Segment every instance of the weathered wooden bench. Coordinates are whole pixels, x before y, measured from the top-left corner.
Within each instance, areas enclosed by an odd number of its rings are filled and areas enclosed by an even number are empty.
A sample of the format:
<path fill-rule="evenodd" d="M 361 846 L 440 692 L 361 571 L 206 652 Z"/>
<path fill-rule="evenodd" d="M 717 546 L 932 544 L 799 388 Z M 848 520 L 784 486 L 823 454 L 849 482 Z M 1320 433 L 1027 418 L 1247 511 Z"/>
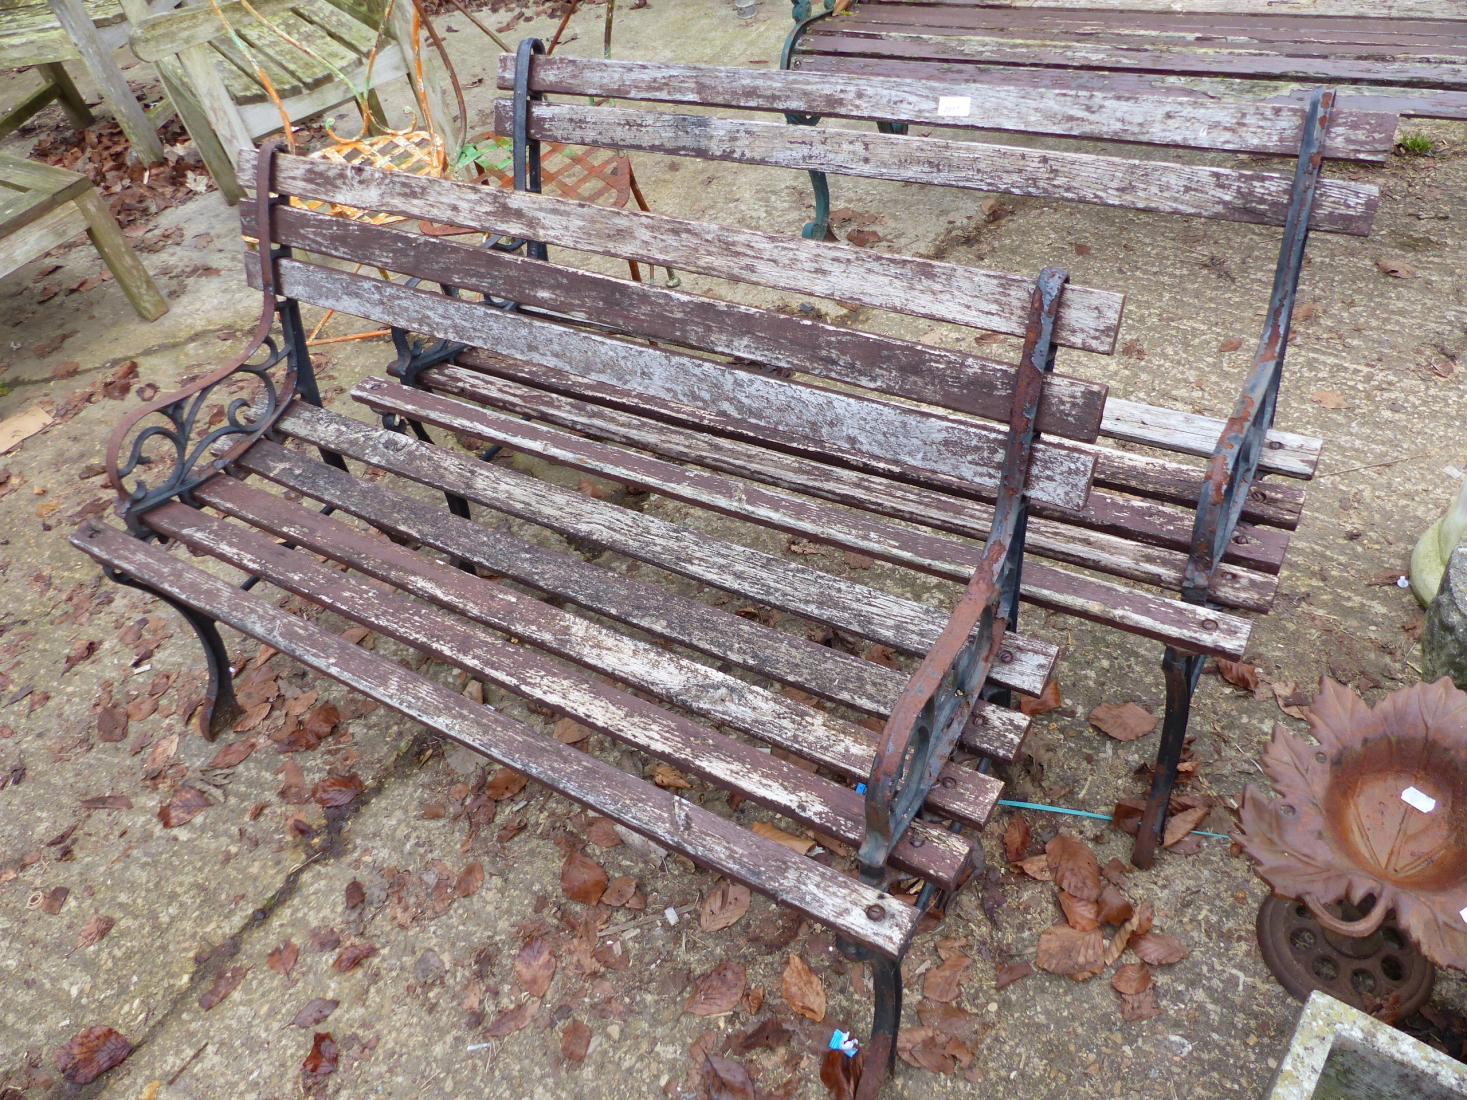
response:
<path fill-rule="evenodd" d="M 785 50 L 789 68 L 841 78 L 888 77 L 969 84 L 990 83 L 1050 93 L 1067 88 L 1192 100 L 1240 99 L 1306 106 L 1314 84 L 1338 87 L 1341 107 L 1423 118 L 1467 119 L 1467 18 L 1442 16 L 1446 5 L 1429 6 L 1356 0 L 1301 0 L 1263 5 L 1212 0 L 1132 0 L 1126 7 L 1019 1 L 1000 5 L 974 0 L 856 0 L 833 18 L 834 0 L 793 0 L 794 30 Z"/>
<path fill-rule="evenodd" d="M 1060 606 L 1099 605 L 1113 589 L 1126 613 L 1169 639 L 1236 654 L 1230 619 L 1023 561 L 1029 508 L 1085 514 L 1105 387 L 1051 373 L 1058 347 L 1113 348 L 1123 299 L 1044 270 L 1038 281 L 535 195 L 534 143 L 521 141 L 515 191 L 284 155 L 272 141 L 259 154 L 256 202 L 241 213 L 261 252 L 247 267 L 265 298 L 255 337 L 238 357 L 186 389 L 148 404 L 117 429 L 106 458 L 128 530 L 92 521 L 71 540 L 119 582 L 154 592 L 194 624 L 209 658 L 205 728 L 227 730 L 236 718 L 222 622 L 648 837 L 827 925 L 872 966 L 876 1003 L 863 1095 L 874 1095 L 892 1060 L 901 999 L 899 964 L 925 904 L 962 884 L 980 851 L 954 828 L 984 826 L 1002 787 L 975 759 L 1012 759 L 1030 720 L 1003 704 L 1006 691 L 1039 694 L 1053 673 L 1057 648 L 1010 630 L 1021 585 Z M 715 812 L 503 715 L 250 592 L 262 580 L 859 851 L 851 876 L 742 827 L 750 811 Z M 1022 361 L 1003 364 L 549 262 L 549 245 L 701 273 L 776 291 L 795 289 L 1024 336 Z M 823 541 L 966 585 L 950 612 L 651 514 L 634 505 L 647 490 L 777 532 Z M 380 427 L 321 408 L 299 313 L 304 302 L 394 326 L 400 354 L 388 377 L 363 380 L 352 395 L 385 418 Z M 558 487 L 492 461 L 499 446 L 623 483 L 637 493 L 631 507 Z M 690 582 L 776 610 L 752 619 L 686 593 Z M 169 553 L 174 542 L 247 573 L 238 587 Z M 331 216 L 286 198 L 400 215 L 391 226 Z M 557 533 L 596 562 L 518 536 L 503 517 Z M 600 559 L 606 551 L 684 579 L 681 593 Z M 419 221 L 496 235 L 490 248 L 420 234 Z M 430 428 L 495 444 L 481 456 L 432 442 Z M 853 652 L 873 643 L 908 656 L 911 675 Z M 855 371 L 865 392 L 786 377 L 793 371 L 844 381 Z M 349 273 L 325 258 L 410 277 L 409 284 Z M 234 394 L 222 423 L 201 413 L 220 394 Z M 1028 522 L 1028 541 L 1055 542 L 1048 520 Z M 264 488 L 262 482 L 321 503 L 320 512 Z M 912 879 L 924 884 L 915 903 L 890 889 Z M 779 630 L 780 611 L 808 621 L 802 630 Z"/>
<path fill-rule="evenodd" d="M 1217 102 L 1074 90 L 1035 95 L 1032 89 L 989 83 L 958 84 L 884 77 L 522 56 L 501 59 L 499 87 L 523 85 L 529 137 L 807 171 L 815 184 L 817 213 L 802 235 L 825 239 L 829 212 L 827 173 L 1086 202 L 1135 210 L 1284 226 L 1283 241 L 1263 335 L 1232 419 L 1219 419 L 1110 399 L 1100 429 L 1102 436 L 1210 460 L 1206 470 L 1139 453 L 1097 448 L 1096 490 L 1081 513 L 1036 505 L 1027 543 L 1030 552 L 1160 588 L 1172 596 L 1137 614 L 1138 590 L 1111 585 L 1106 597 L 1054 598 L 1075 575 L 1026 573 L 1025 600 L 1163 641 L 1167 701 L 1156 771 L 1133 854 L 1136 866 L 1149 867 L 1160 838 L 1184 742 L 1192 697 L 1208 651 L 1237 660 L 1249 626 L 1232 612 L 1266 613 L 1273 601 L 1283 557 L 1304 505 L 1302 488 L 1264 477 L 1311 478 L 1322 442 L 1272 428 L 1305 241 L 1309 230 L 1368 234 L 1378 197 L 1376 186 L 1321 178 L 1323 157 L 1382 160 L 1394 142 L 1395 115 L 1336 107 L 1332 91 L 1318 90 L 1309 106 Z M 1037 149 L 898 132 L 911 123 L 1296 157 L 1294 175 L 1053 149 Z M 636 101 L 775 113 L 796 124 L 637 108 Z M 884 133 L 818 127 L 821 116 L 878 121 Z M 903 515 L 951 532 L 959 530 L 935 503 Z M 516 116 L 515 99 L 497 103 L 496 125 L 508 133 Z M 840 378 L 861 385 L 871 373 L 842 365 Z M 1190 630 L 1159 629 L 1162 620 L 1179 626 L 1181 607 L 1188 608 Z M 571 102 L 536 101 L 548 94 L 572 96 Z M 826 364 L 796 369 L 832 374 Z"/>
<path fill-rule="evenodd" d="M 169 307 L 89 177 L 28 159 L 0 153 L 0 277 L 7 274 L 85 232 L 139 316 L 150 322 L 165 314 Z"/>

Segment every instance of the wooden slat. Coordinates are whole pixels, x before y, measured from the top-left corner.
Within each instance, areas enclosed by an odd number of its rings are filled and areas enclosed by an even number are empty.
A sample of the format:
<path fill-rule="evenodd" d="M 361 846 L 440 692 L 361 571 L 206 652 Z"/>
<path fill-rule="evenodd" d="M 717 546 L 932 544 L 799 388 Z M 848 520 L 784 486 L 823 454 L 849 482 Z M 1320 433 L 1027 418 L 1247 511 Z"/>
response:
<path fill-rule="evenodd" d="M 1093 490 L 1083 511 L 1056 509 L 1031 501 L 1032 513 L 1068 525 L 1102 532 L 1145 544 L 1185 551 L 1190 547 L 1192 516 L 1201 483 L 1194 468 L 1096 447 L 1098 477 L 1104 475 L 1129 494 L 1154 481 L 1154 494 L 1187 510 L 1130 495 Z M 659 421 L 688 426 L 701 434 L 710 455 L 718 448 L 714 437 L 736 435 L 727 429 L 724 420 L 695 407 L 642 396 L 622 388 L 591 381 L 569 373 L 476 350 L 460 355 L 456 361 L 477 371 Z M 1241 523 L 1238 529 L 1246 540 L 1229 551 L 1229 561 L 1277 574 L 1288 543 L 1287 534 Z M 1291 528 L 1295 526 L 1304 500 L 1296 486 L 1259 482 L 1254 485 L 1259 493 L 1280 494 L 1278 502 L 1247 502 L 1243 516 Z M 917 508 L 931 507 L 925 521 L 941 528 L 951 509 L 936 502 L 952 497 L 972 498 L 971 487 L 953 479 L 930 478 L 941 492 L 925 495 L 920 486 L 905 486 L 886 479 L 888 499 L 898 492 L 924 503 Z M 780 445 L 764 437 L 751 436 L 753 443 Z M 966 534 L 966 520 L 954 519 L 960 525 L 952 530 Z M 863 484 L 854 473 L 845 484 Z M 829 478 L 832 491 L 842 482 Z"/>
<path fill-rule="evenodd" d="M 446 367 L 424 372 L 418 379 L 428 388 L 552 423 L 579 433 L 727 473 L 970 538 L 987 538 L 992 512 L 991 506 L 776 452 L 592 404 L 563 394 L 532 388 L 489 373 Z M 1025 548 L 1031 553 L 1179 592 L 1192 526 L 1186 515 L 1167 511 L 1169 550 L 1125 537 L 1030 515 Z M 1238 546 L 1244 552 L 1225 558 L 1227 565 L 1215 574 L 1211 597 L 1222 605 L 1251 610 L 1266 610 L 1277 583 L 1245 567 L 1249 561 L 1260 560 L 1259 573 L 1276 574 L 1283 555 L 1276 546 L 1244 550 L 1252 542 Z M 1128 500 L 1122 504 L 1135 517 L 1135 503 Z M 1081 522 L 1091 525 L 1089 515 L 1081 515 Z M 1092 494 L 1092 508 L 1101 494 Z"/>
<path fill-rule="evenodd" d="M 530 87 L 541 92 L 764 111 L 792 111 L 811 115 L 1038 134 L 1244 152 L 1296 155 L 1305 113 L 1299 106 L 1056 89 L 1036 98 L 1028 88 L 981 83 L 959 88 L 945 82 L 863 76 L 817 75 L 797 71 L 763 72 L 753 69 L 542 56 L 532 62 Z M 1383 161 L 1393 146 L 1396 122 L 1392 113 L 1344 108 L 1336 114 L 1326 146 L 1326 156 Z M 938 114 L 938 99 L 959 96 L 970 101 L 967 115 Z M 513 88 L 514 57 L 500 56 L 498 87 Z"/>
<path fill-rule="evenodd" d="M 1225 76 L 1246 79 L 1280 79 L 1435 88 L 1460 88 L 1467 83 L 1467 68 L 1457 60 L 1398 61 L 1388 58 L 1352 59 L 1327 55 L 1298 57 L 1259 51 L 1219 49 L 1204 51 L 1154 45 L 1090 45 L 1066 48 L 1063 44 L 1013 43 L 983 37 L 925 32 L 920 26 L 900 31 L 890 25 L 864 32 L 828 20 L 814 24 L 798 45 L 801 51 L 836 55 L 878 56 L 1068 68 L 1081 59 L 1086 67 L 1131 71 Z"/>
<path fill-rule="evenodd" d="M 269 27 L 255 23 L 238 29 L 237 33 L 252 49 L 257 57 L 268 58 L 283 70 L 289 72 L 299 83 L 303 90 L 317 88 L 333 79 L 331 72 L 324 64 L 293 46 Z"/>
<path fill-rule="evenodd" d="M 132 51 L 140 60 L 153 61 L 176 54 L 190 46 L 201 45 L 219 36 L 223 30 L 220 15 L 232 26 L 237 28 L 256 22 L 255 17 L 240 0 L 227 0 L 216 7 L 208 4 L 193 5 L 157 14 L 140 21 L 133 28 L 129 39 Z M 290 8 L 297 0 L 259 0 L 250 4 L 256 13 L 267 16 Z"/>
<path fill-rule="evenodd" d="M 789 448 L 815 452 L 908 479 L 957 481 L 973 492 L 995 489 L 1006 434 L 993 425 L 930 413 L 897 404 L 743 370 L 712 361 L 550 323 L 483 304 L 284 259 L 278 263 L 279 289 L 286 295 L 346 313 L 476 346 L 492 347 L 528 361 L 554 365 L 590 379 L 622 385 L 661 400 L 705 407 L 724 417 L 730 429 L 782 440 Z M 1079 442 L 1042 442 L 1035 444 L 1026 490 L 1032 499 L 1064 508 L 1084 508 L 1094 461 Z"/>
<path fill-rule="evenodd" d="M 766 628 L 738 615 L 596 566 L 447 513 L 441 508 L 364 481 L 263 439 L 239 459 L 239 467 L 360 519 L 395 536 L 407 538 L 615 620 L 826 699 L 883 717 L 889 714 L 907 681 L 902 673 L 794 635 Z M 1015 712 L 988 707 L 987 738 L 971 747 L 1005 761 L 1012 759 L 1027 729 L 1028 719 Z M 997 667 L 991 680 L 1023 691 L 1008 674 L 1011 665 Z"/>
<path fill-rule="evenodd" d="M 531 136 L 540 139 L 913 183 L 920 183 L 1250 223 L 1283 225 L 1292 193 L 1292 178 L 1280 174 L 927 137 L 792 126 L 786 124 L 570 104 L 535 104 L 531 111 Z M 1369 233 L 1379 195 L 1377 185 L 1321 179 L 1311 213 L 1310 228 L 1363 236 Z M 511 102 L 496 100 L 496 128 L 502 132 L 512 128 Z"/>
<path fill-rule="evenodd" d="M 210 48 L 218 53 L 249 81 L 258 82 L 256 66 L 262 71 L 273 86 L 276 93 L 283 99 L 289 99 L 299 95 L 306 90 L 298 78 L 277 63 L 271 55 L 253 48 L 248 56 L 228 34 L 222 34 L 209 43 Z"/>
<path fill-rule="evenodd" d="M 300 15 L 327 32 L 358 56 L 365 58 L 379 40 L 375 30 L 339 8 L 322 0 L 310 0 L 310 2 L 297 5 L 295 9 Z M 390 39 L 383 37 L 379 51 L 385 53 L 390 44 Z"/>
<path fill-rule="evenodd" d="M 917 924 L 917 912 L 886 895 L 742 829 L 695 804 L 626 775 L 613 766 L 540 734 L 419 675 L 269 604 L 117 530 L 92 521 L 72 537 L 73 546 L 161 590 L 424 725 L 625 825 L 663 846 L 685 854 L 891 957 L 900 957 Z M 880 920 L 866 915 L 869 906 L 879 906 Z"/>
<path fill-rule="evenodd" d="M 981 547 L 903 527 L 751 484 L 681 467 L 479 408 L 370 377 L 353 388 L 352 396 L 379 411 L 389 411 L 455 432 L 480 437 L 574 468 L 625 483 L 642 484 L 663 495 L 809 539 L 861 553 L 965 584 L 982 562 Z M 1026 601 L 1136 633 L 1183 649 L 1241 659 L 1250 630 L 1248 622 L 1216 611 L 1143 593 L 1027 561 L 1021 591 Z"/>
<path fill-rule="evenodd" d="M 297 403 L 278 423 L 281 429 L 316 445 L 572 537 L 584 539 L 661 568 L 913 654 L 925 654 L 949 617 L 944 612 L 634 511 L 609 504 L 385 430 L 366 428 L 353 421 Z M 1058 650 L 1027 636 L 1009 634 L 1003 644 L 1011 660 L 999 659 L 1012 679 L 1018 679 L 1021 662 L 1028 676 L 1025 693 L 1039 695 L 1051 675 Z"/>
<path fill-rule="evenodd" d="M 688 293 L 647 285 L 383 226 L 354 222 L 299 207 L 277 208 L 272 232 L 276 243 L 484 293 L 629 333 L 851 384 L 1008 423 L 1012 402 L 1014 367 L 984 358 Z M 1046 434 L 1090 442 L 1097 437 L 1108 388 L 1104 385 L 1058 375 L 1048 375 L 1038 417 L 1038 429 Z M 254 214 L 241 210 L 241 228 L 250 236 L 255 232 Z"/>
<path fill-rule="evenodd" d="M 1111 397 L 1106 404 L 1101 431 L 1106 437 L 1132 441 L 1163 449 L 1211 458 L 1226 422 L 1221 419 L 1150 406 Z M 1275 473 L 1303 480 L 1315 477 L 1323 443 L 1322 439 L 1270 429 L 1267 435 L 1258 465 L 1259 474 Z"/>
<path fill-rule="evenodd" d="M 275 162 L 275 189 L 281 193 L 403 215 L 488 232 L 502 232 L 585 251 L 670 266 L 675 269 L 905 313 L 1019 335 L 1025 330 L 1033 280 L 917 258 L 876 253 L 849 246 L 828 244 L 537 195 L 292 156 L 278 156 Z M 1114 348 L 1124 296 L 1069 284 L 1065 290 L 1054 335 L 1058 344 L 1109 354 Z"/>
<path fill-rule="evenodd" d="M 736 729 L 858 781 L 867 779 L 874 759 L 874 739 L 870 732 L 812 707 L 534 599 L 442 564 L 230 478 L 217 478 L 197 490 L 200 501 L 314 553 L 318 553 L 530 645 L 647 692 L 720 725 Z M 931 810 L 981 829 L 993 811 L 1002 783 L 990 776 L 949 765 L 943 771 L 949 782 L 934 787 L 926 803 Z"/>
<path fill-rule="evenodd" d="M 279 27 L 294 40 L 314 53 L 322 63 L 344 74 L 354 68 L 361 59 L 357 53 L 343 45 L 314 22 L 309 22 L 293 9 L 272 18 L 268 21 Z"/>

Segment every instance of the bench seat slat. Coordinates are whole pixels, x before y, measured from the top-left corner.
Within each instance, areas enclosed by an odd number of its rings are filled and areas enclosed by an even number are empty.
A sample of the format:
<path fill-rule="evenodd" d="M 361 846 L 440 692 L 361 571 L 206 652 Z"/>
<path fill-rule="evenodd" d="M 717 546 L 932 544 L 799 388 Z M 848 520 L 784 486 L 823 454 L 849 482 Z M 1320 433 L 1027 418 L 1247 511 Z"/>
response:
<path fill-rule="evenodd" d="M 486 681 L 556 711 L 655 758 L 666 761 L 721 788 L 741 793 L 764 807 L 849 843 L 859 844 L 865 835 L 863 801 L 854 791 L 665 710 L 633 694 L 623 692 L 427 606 L 316 562 L 313 557 L 178 503 L 170 503 L 150 511 L 145 521 L 152 530 L 214 557 Z M 972 854 L 967 841 L 936 825 L 912 823 L 922 841 L 898 845 L 891 858 L 902 869 L 953 890 L 965 877 Z"/>
<path fill-rule="evenodd" d="M 690 463 L 970 538 L 986 539 L 992 514 L 991 506 L 701 433 L 587 403 L 565 395 L 539 390 L 484 372 L 450 367 L 427 370 L 418 377 L 426 387 L 521 415 L 529 415 L 590 436 L 649 451 L 678 462 Z M 1176 548 L 1155 547 L 1121 536 L 1045 519 L 1036 514 L 1028 518 L 1026 552 L 1179 591 L 1191 524 L 1176 523 L 1171 533 Z M 1220 572 L 1211 591 L 1214 598 L 1226 606 L 1255 610 L 1265 610 L 1276 585 L 1245 568 Z M 1234 554 L 1226 558 L 1230 565 L 1242 565 L 1247 559 Z M 1276 575 L 1282 547 L 1271 568 L 1258 571 Z M 1180 513 L 1166 513 L 1168 519 L 1183 520 Z"/>
<path fill-rule="evenodd" d="M 975 141 L 809 127 L 792 128 L 787 124 L 569 104 L 535 104 L 531 109 L 530 134 L 537 139 L 574 144 L 595 144 L 672 155 L 1071 201 L 1154 212 L 1278 226 L 1285 223 L 1291 197 L 1291 178 L 1275 173 L 986 143 Z M 1324 179 L 1319 182 L 1310 220 L 1311 229 L 1363 236 L 1370 232 L 1380 192 L 1376 185 Z M 496 100 L 496 128 L 504 133 L 514 125 L 510 100 Z"/>
<path fill-rule="evenodd" d="M 521 359 L 565 368 L 581 376 L 628 386 L 661 400 L 682 401 L 724 412 L 722 419 L 731 429 L 782 440 L 787 446 L 864 463 L 910 479 L 955 481 L 996 490 L 1006 433 L 997 426 L 735 368 L 709 360 L 568 327 L 555 326 L 487 305 L 291 260 L 279 261 L 279 287 L 285 294 L 331 308 L 475 346 L 493 347 Z M 1082 443 L 1035 443 L 1026 488 L 1033 500 L 1068 508 L 1083 508 L 1095 462 Z M 868 458 L 868 448 L 881 458 Z"/>
<path fill-rule="evenodd" d="M 1180 453 L 1211 457 L 1226 423 L 1223 419 L 1150 406 L 1108 396 L 1100 432 L 1108 438 L 1125 440 Z M 1300 479 L 1311 479 L 1316 475 L 1323 444 L 1320 438 L 1270 429 L 1266 437 L 1258 468 L 1259 474 L 1274 473 Z"/>
<path fill-rule="evenodd" d="M 920 125 L 982 129 L 1256 153 L 1296 155 L 1305 112 L 1301 106 L 1051 88 L 1041 97 L 1022 87 L 975 83 L 965 87 L 922 79 L 783 72 L 638 61 L 537 57 L 531 64 L 531 89 L 546 93 L 723 108 L 802 113 L 827 117 L 906 121 Z M 1332 123 L 1325 156 L 1384 161 L 1395 141 L 1395 116 L 1386 112 L 1343 109 Z M 971 100 L 968 115 L 960 117 L 938 114 L 938 99 L 959 94 Z M 498 88 L 513 89 L 514 57 L 503 55 L 498 66 Z M 858 6 L 868 12 L 869 0 Z"/>
<path fill-rule="evenodd" d="M 397 664 L 348 642 L 122 532 L 93 521 L 72 536 L 73 545 L 98 560 L 114 566 L 422 724 L 621 823 L 661 845 L 684 854 L 839 931 L 889 957 L 899 958 L 920 917 L 914 908 L 754 834 L 694 804 L 647 784 L 592 756 L 558 742 Z M 870 906 L 880 906 L 880 919 L 868 916 Z"/>
<path fill-rule="evenodd" d="M 380 412 L 388 411 L 458 433 L 482 437 L 556 463 L 624 482 L 639 483 L 669 497 L 955 581 L 966 584 L 982 561 L 982 548 L 778 492 L 665 462 L 480 409 L 455 399 L 424 393 L 370 377 L 353 389 L 352 396 Z M 1132 631 L 1185 649 L 1241 659 L 1250 631 L 1246 621 L 1208 609 L 1131 590 L 1036 563 L 1026 563 L 1021 594 L 1029 603 L 1109 624 L 1123 623 Z"/>
<path fill-rule="evenodd" d="M 263 439 L 238 460 L 238 467 L 294 490 L 397 536 L 406 537 L 612 619 L 819 696 L 883 718 L 891 712 L 907 681 L 902 673 L 794 635 L 768 629 L 728 611 L 616 573 L 444 512 L 442 508 L 368 483 Z M 970 748 L 1006 762 L 1013 759 L 1028 727 L 1027 717 L 985 704 L 984 739 L 970 742 Z M 993 676 L 995 683 L 1022 690 L 1000 665 Z"/>
<path fill-rule="evenodd" d="M 865 781 L 875 756 L 872 733 L 809 706 L 511 590 L 451 568 L 231 478 L 217 478 L 195 490 L 200 501 L 272 535 L 329 558 L 530 645 L 651 693 L 674 705 L 722 725 L 747 733 L 853 779 Z M 981 829 L 993 811 L 1002 783 L 994 778 L 949 764 L 943 771 L 951 782 L 934 787 L 926 803 L 932 810 Z"/>
<path fill-rule="evenodd" d="M 277 422 L 280 429 L 316 445 L 561 533 L 584 539 L 664 569 L 913 654 L 926 654 L 949 618 L 944 612 L 634 511 L 599 501 L 514 472 L 297 403 Z M 1028 677 L 1024 692 L 1038 696 L 1052 675 L 1057 648 L 1023 635 L 1005 635 L 1004 650 L 1012 655 L 1007 672 L 1016 680 L 1021 662 Z"/>
<path fill-rule="evenodd" d="M 499 232 L 558 245 L 801 294 L 859 303 L 922 317 L 1019 335 L 1026 330 L 1032 279 L 911 257 L 873 253 L 850 246 L 812 242 L 727 226 L 716 226 L 675 218 L 357 166 L 337 165 L 302 157 L 277 158 L 274 185 L 279 193 L 409 216 L 486 232 Z M 1109 354 L 1114 347 L 1125 296 L 1070 284 L 1065 290 L 1054 332 L 1056 344 Z"/>
<path fill-rule="evenodd" d="M 1012 401 L 1014 366 L 976 356 L 660 287 L 654 287 L 514 255 L 336 217 L 297 207 L 284 207 L 276 211 L 274 229 L 276 243 L 483 293 L 637 335 L 827 378 L 1007 423 Z M 1048 375 L 1036 430 L 1066 438 L 1093 442 L 1099 431 L 1108 387 L 1065 376 Z M 253 213 L 242 211 L 242 231 L 251 236 L 256 230 Z"/>

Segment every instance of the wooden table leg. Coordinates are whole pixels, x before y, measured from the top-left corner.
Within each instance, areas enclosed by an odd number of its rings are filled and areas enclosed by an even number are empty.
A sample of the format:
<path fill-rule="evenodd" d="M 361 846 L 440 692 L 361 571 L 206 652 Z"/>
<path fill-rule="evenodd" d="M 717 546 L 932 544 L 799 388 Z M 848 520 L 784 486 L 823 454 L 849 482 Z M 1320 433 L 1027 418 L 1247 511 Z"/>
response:
<path fill-rule="evenodd" d="M 164 160 L 162 143 L 130 89 L 124 76 L 100 41 L 95 27 L 80 0 L 47 0 L 49 6 L 77 48 L 90 73 L 139 158 L 147 165 Z"/>
<path fill-rule="evenodd" d="M 135 252 L 126 240 L 118 224 L 94 189 L 89 187 L 73 200 L 87 222 L 90 239 L 137 312 L 144 320 L 153 321 L 168 311 L 168 305 Z"/>
<path fill-rule="evenodd" d="M 82 130 L 94 125 L 95 118 L 82 97 L 68 73 L 60 62 L 38 65 L 37 68 L 55 89 L 57 98 L 68 120 L 75 129 Z"/>

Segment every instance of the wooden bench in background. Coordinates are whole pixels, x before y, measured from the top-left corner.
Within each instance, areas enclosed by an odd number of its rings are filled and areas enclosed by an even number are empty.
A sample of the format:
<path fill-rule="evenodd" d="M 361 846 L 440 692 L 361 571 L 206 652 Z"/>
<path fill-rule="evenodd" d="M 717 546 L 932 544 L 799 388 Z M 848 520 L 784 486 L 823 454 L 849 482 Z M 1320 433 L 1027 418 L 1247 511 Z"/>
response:
<path fill-rule="evenodd" d="M 85 232 L 140 317 L 149 322 L 168 312 L 168 305 L 88 177 L 31 160 L 0 153 L 0 277 Z"/>
<path fill-rule="evenodd" d="M 803 235 L 824 239 L 829 209 L 828 173 L 1085 202 L 1142 211 L 1284 226 L 1278 274 L 1262 337 L 1232 420 L 1222 420 L 1110 398 L 1100 428 L 1102 436 L 1210 460 L 1207 469 L 1129 451 L 1097 447 L 1096 491 L 1082 512 L 1035 505 L 1029 552 L 1163 590 L 1138 611 L 1143 592 L 1054 568 L 1026 572 L 1025 600 L 1163 642 L 1167 703 L 1156 773 L 1132 860 L 1148 867 L 1162 832 L 1194 692 L 1206 652 L 1239 659 L 1249 628 L 1234 612 L 1265 613 L 1272 604 L 1288 540 L 1304 506 L 1301 486 L 1264 480 L 1268 474 L 1307 480 L 1315 471 L 1322 442 L 1271 427 L 1307 230 L 1368 234 L 1379 194 L 1376 186 L 1320 178 L 1323 157 L 1382 160 L 1395 140 L 1395 115 L 1340 108 L 1321 90 L 1311 106 L 1225 103 L 1090 91 L 1060 91 L 1037 97 L 1031 88 L 634 62 L 534 57 L 522 80 L 527 137 L 809 171 L 816 187 L 817 215 Z M 1297 157 L 1294 175 L 913 135 L 897 132 L 910 123 Z M 789 368 L 870 386 L 874 367 L 830 364 L 841 329 L 823 335 L 816 363 L 789 361 Z M 800 124 L 636 108 L 636 101 L 776 113 Z M 951 501 L 924 499 L 902 517 L 956 533 Z M 814 125 L 825 115 L 880 122 L 885 132 L 873 134 Z M 495 123 L 502 134 L 514 129 L 517 99 L 498 100 Z M 498 86 L 512 90 L 524 64 L 505 56 Z M 909 381 L 903 395 L 921 401 L 930 390 Z M 575 97 L 569 102 L 543 101 L 549 93 Z M 791 284 L 791 289 L 820 296 L 816 287 Z M 806 490 L 838 497 L 834 486 Z M 839 497 L 859 507 L 859 492 Z"/>
<path fill-rule="evenodd" d="M 877 1003 L 861 1096 L 874 1096 L 891 1063 L 902 998 L 899 964 L 924 907 L 963 882 L 982 850 L 957 830 L 983 828 L 1002 788 L 981 761 L 1013 758 L 1030 720 L 1002 704 L 1009 690 L 1038 694 L 1053 674 L 1057 648 L 1008 629 L 1022 584 L 1068 606 L 1114 591 L 1151 628 L 1234 654 L 1241 642 L 1219 615 L 1102 585 L 1023 558 L 1027 507 L 1085 512 L 1105 388 L 1050 372 L 1058 347 L 1113 348 L 1123 300 L 1046 269 L 1038 281 L 530 194 L 527 149 L 515 191 L 277 154 L 273 141 L 261 151 L 257 202 L 243 215 L 265 258 L 247 267 L 266 297 L 255 340 L 215 373 L 142 409 L 115 433 L 107 458 L 129 531 L 93 521 L 72 538 L 118 581 L 157 593 L 197 628 L 211 666 L 209 729 L 235 720 L 221 621 L 670 848 L 828 925 L 873 971 Z M 846 874 L 745 828 L 753 815 L 710 796 L 680 796 L 510 718 L 248 591 L 263 580 L 759 806 L 858 854 Z M 1002 364 L 549 262 L 550 245 L 787 290 L 792 287 L 1025 337 L 1021 363 Z M 643 511 L 649 491 L 788 536 L 820 540 L 954 582 L 951 612 Z M 304 343 L 301 302 L 394 326 L 401 354 L 388 377 L 364 379 L 351 395 L 386 419 L 381 427 L 322 409 Z M 626 503 L 570 491 L 492 461 L 499 446 L 625 484 Z M 162 539 L 235 566 L 247 579 L 238 587 L 165 551 Z M 402 216 L 382 226 L 268 198 L 278 196 Z M 222 385 L 240 401 L 212 430 L 192 417 Z M 501 249 L 423 235 L 419 221 L 492 235 Z M 683 591 L 657 584 L 602 556 L 608 552 L 684 579 Z M 523 537 L 504 517 L 562 535 L 583 557 Z M 864 392 L 782 377 L 792 369 L 839 379 L 859 369 Z M 496 444 L 482 456 L 432 442 L 437 431 Z M 911 673 L 858 655 L 874 644 L 906 657 Z M 334 260 L 411 278 L 407 284 L 334 267 Z M 754 619 L 722 607 L 729 596 L 752 602 Z M 941 531 L 893 521 L 938 516 Z M 371 467 L 386 480 L 357 477 L 352 464 Z M 319 512 L 270 488 L 319 501 Z M 926 409 L 888 399 L 918 394 Z"/>

